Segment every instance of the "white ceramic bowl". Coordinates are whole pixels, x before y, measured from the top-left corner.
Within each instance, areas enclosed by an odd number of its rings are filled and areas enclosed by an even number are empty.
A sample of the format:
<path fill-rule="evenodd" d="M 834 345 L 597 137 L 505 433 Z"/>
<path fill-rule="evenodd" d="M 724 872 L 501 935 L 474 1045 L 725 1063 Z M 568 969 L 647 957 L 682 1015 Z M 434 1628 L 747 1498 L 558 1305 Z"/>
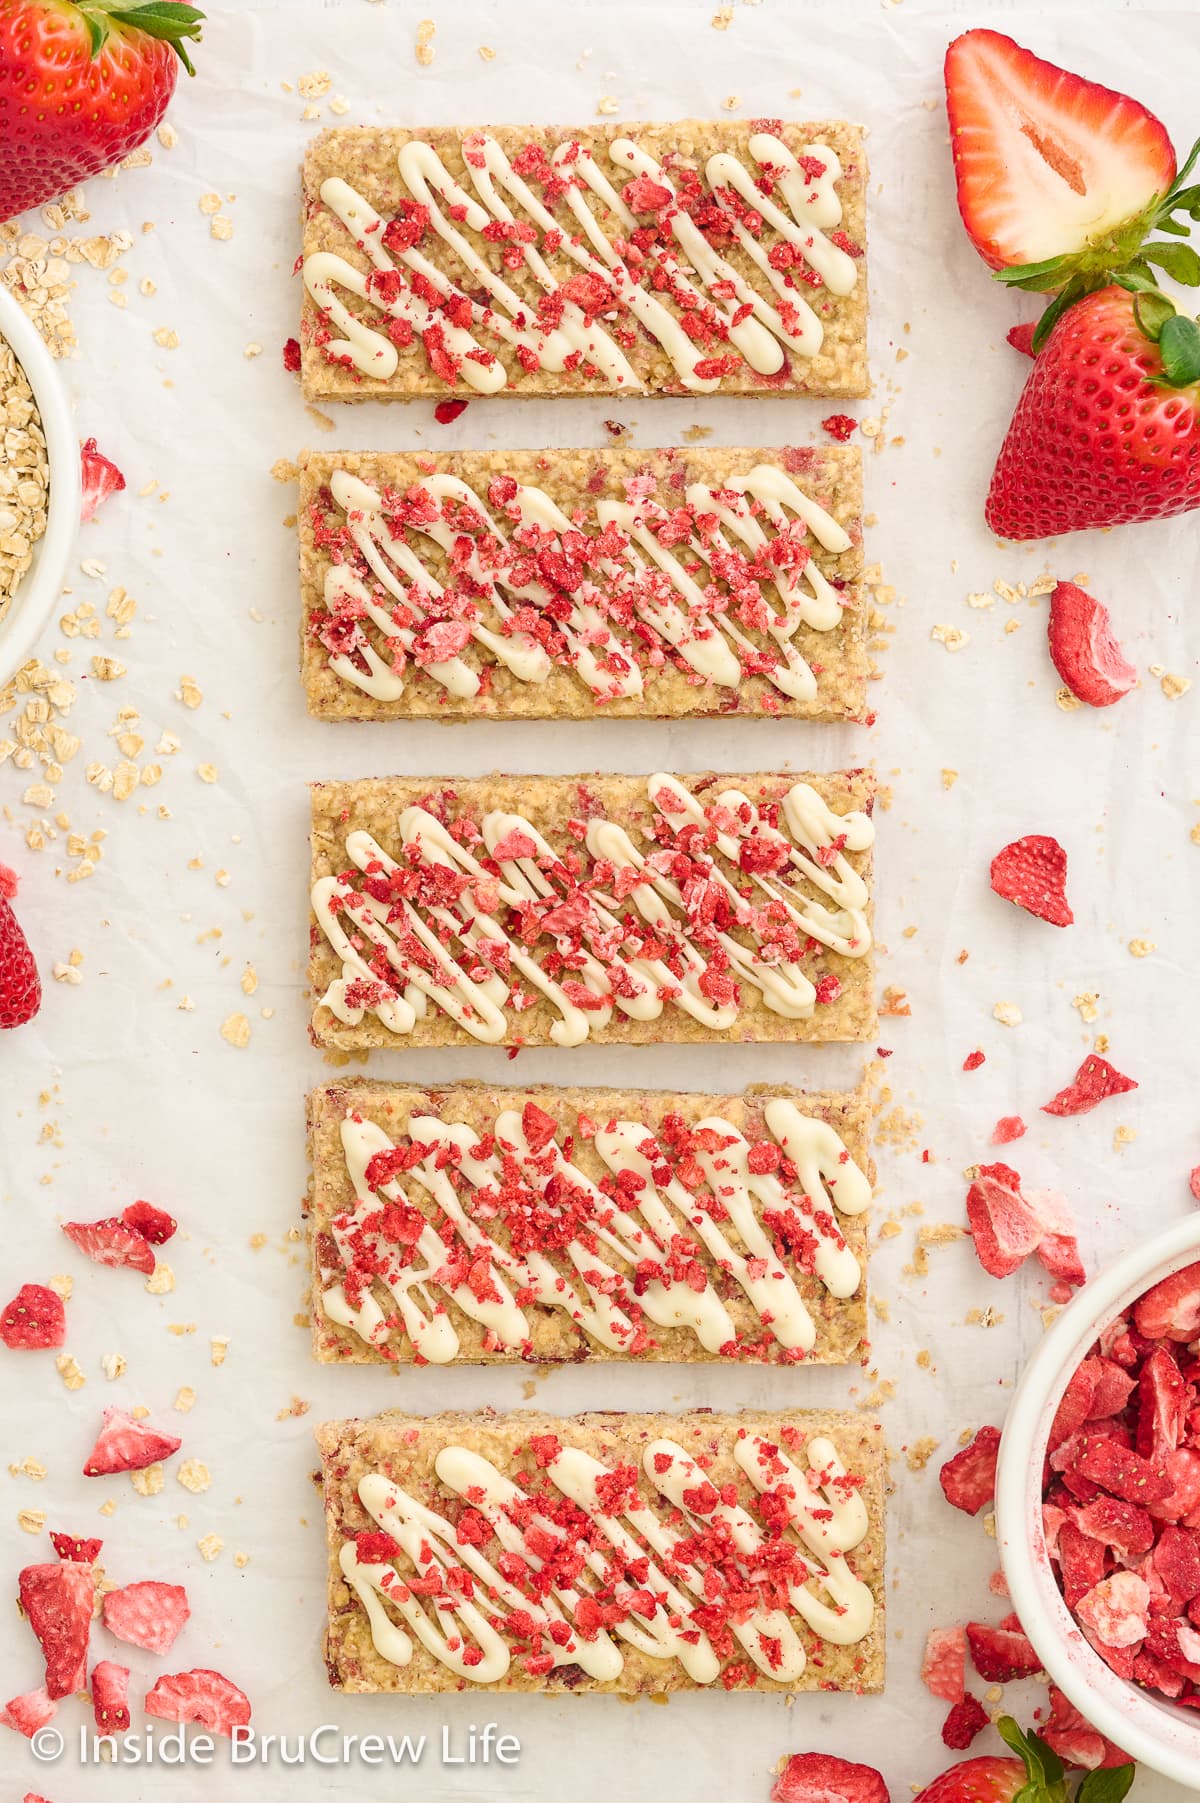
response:
<path fill-rule="evenodd" d="M 42 338 L 12 294 L 0 282 L 0 335 L 7 341 L 25 373 L 36 402 L 46 440 L 49 469 L 48 517 L 46 531 L 34 547 L 32 567 L 24 574 L 0 624 L 0 684 L 7 680 L 33 653 L 57 606 L 80 523 L 81 487 L 80 454 L 65 383 Z"/>
<path fill-rule="evenodd" d="M 1049 1677 L 1096 1729 L 1151 1769 L 1194 1790 L 1200 1773 L 1200 1712 L 1182 1709 L 1117 1677 L 1090 1647 L 1067 1610 L 1045 1547 L 1042 1529 L 1042 1478 L 1045 1449 L 1053 1417 L 1068 1381 L 1105 1326 L 1129 1308 L 1139 1295 L 1178 1269 L 1200 1260 L 1200 1211 L 1132 1249 L 1083 1287 L 1037 1347 L 1018 1384 L 1003 1432 L 997 1470 L 996 1521 L 1001 1560 L 1015 1610 Z"/>

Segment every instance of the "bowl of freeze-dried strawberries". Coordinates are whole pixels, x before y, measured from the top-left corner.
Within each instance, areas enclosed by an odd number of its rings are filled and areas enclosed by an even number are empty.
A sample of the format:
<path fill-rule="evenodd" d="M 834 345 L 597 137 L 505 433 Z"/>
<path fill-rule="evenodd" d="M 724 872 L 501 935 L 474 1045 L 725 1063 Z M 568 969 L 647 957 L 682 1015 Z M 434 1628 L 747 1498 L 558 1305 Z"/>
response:
<path fill-rule="evenodd" d="M 65 383 L 37 329 L 12 293 L 0 282 L 0 684 L 7 680 L 31 655 L 58 602 L 80 521 L 81 491 L 80 453 Z"/>
<path fill-rule="evenodd" d="M 1200 1214 L 1140 1244 L 1087 1283 L 1042 1340 L 1022 1374 L 1004 1429 L 997 1468 L 996 1523 L 1002 1561 L 1015 1612 L 1051 1680 L 1095 1729 L 1129 1756 L 1192 1788 L 1200 1771 Z"/>

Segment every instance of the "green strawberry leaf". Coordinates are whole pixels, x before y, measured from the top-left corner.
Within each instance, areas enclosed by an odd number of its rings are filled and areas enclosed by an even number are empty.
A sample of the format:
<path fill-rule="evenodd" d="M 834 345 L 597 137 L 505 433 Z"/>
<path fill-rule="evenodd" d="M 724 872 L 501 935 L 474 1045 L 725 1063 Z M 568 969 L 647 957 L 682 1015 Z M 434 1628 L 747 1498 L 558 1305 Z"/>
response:
<path fill-rule="evenodd" d="M 1191 148 L 1189 153 L 1183 164 L 1177 171 L 1175 179 L 1165 198 L 1164 204 L 1176 199 L 1183 190 L 1186 179 L 1200 159 L 1200 137 Z"/>
<path fill-rule="evenodd" d="M 1189 226 L 1177 220 L 1165 218 L 1158 221 L 1156 229 L 1160 230 L 1173 236 L 1182 238 L 1188 236 L 1190 231 Z"/>
<path fill-rule="evenodd" d="M 195 6 L 174 0 L 76 0 L 89 30 L 93 59 L 103 47 L 114 23 L 137 30 L 171 45 L 190 75 L 195 72 L 184 40 L 199 40 L 205 14 Z"/>
<path fill-rule="evenodd" d="M 1039 352 L 1062 315 L 1089 290 L 1083 276 L 1074 275 L 1062 291 L 1043 312 L 1035 328 L 1031 342 L 1031 347 L 1035 355 Z"/>
<path fill-rule="evenodd" d="M 1163 366 L 1163 381 L 1172 387 L 1190 386 L 1200 380 L 1200 327 L 1195 320 L 1178 313 L 1162 325 L 1158 343 Z"/>
<path fill-rule="evenodd" d="M 1002 1739 L 1025 1762 L 1027 1781 L 1013 1798 L 1013 1803 L 1066 1803 L 1067 1796 L 1062 1762 L 1050 1747 L 1036 1733 L 1024 1733 L 1013 1718 L 1005 1716 L 998 1719 L 995 1725 Z"/>
<path fill-rule="evenodd" d="M 1012 266 L 994 271 L 993 278 L 1006 285 L 1030 291 L 1048 291 L 1060 287 L 1063 279 L 1068 272 L 1065 259 L 1059 255 L 1040 262 Z"/>
<path fill-rule="evenodd" d="M 1158 344 L 1164 326 L 1168 320 L 1176 317 L 1176 310 L 1170 299 L 1155 288 L 1135 293 L 1133 309 L 1138 326 L 1144 336 Z"/>
<path fill-rule="evenodd" d="M 1143 258 L 1138 258 L 1125 269 L 1113 275 L 1113 282 L 1132 293 L 1158 291 L 1155 277 Z"/>
<path fill-rule="evenodd" d="M 1200 286 L 1200 255 L 1189 245 L 1181 243 L 1164 244 L 1151 243 L 1144 246 L 1142 254 L 1146 260 L 1159 266 L 1174 280 L 1185 286 Z"/>
<path fill-rule="evenodd" d="M 1121 1803 L 1133 1784 L 1136 1774 L 1136 1767 L 1131 1763 L 1116 1768 L 1100 1769 L 1089 1772 L 1082 1781 L 1076 1794 L 1076 1803 Z"/>

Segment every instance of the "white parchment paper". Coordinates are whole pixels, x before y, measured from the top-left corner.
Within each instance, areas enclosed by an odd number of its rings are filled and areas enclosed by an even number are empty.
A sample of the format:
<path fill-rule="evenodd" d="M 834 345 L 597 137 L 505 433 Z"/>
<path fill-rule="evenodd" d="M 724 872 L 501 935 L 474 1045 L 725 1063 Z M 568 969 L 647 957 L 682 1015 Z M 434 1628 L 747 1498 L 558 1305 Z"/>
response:
<path fill-rule="evenodd" d="M 904 6 L 736 4 L 728 30 L 711 29 L 716 0 L 582 6 L 349 0 L 235 7 L 214 2 L 197 78 L 176 97 L 177 147 L 88 191 L 96 229 L 132 232 L 124 309 L 88 271 L 73 302 L 81 353 L 68 367 L 82 435 L 95 433 L 130 481 L 80 543 L 105 573 L 74 577 L 68 608 L 124 584 L 140 605 L 130 639 L 70 642 L 81 698 L 68 723 L 86 742 L 56 794 L 75 831 L 108 833 L 97 876 L 68 886 L 62 840 L 35 857 L 22 846 L 29 773 L 0 765 L 0 855 L 25 871 L 20 911 L 45 965 L 83 949 L 82 985 L 51 983 L 38 1022 L 0 1045 L 3 1286 L 73 1272 L 68 1341 L 88 1384 L 68 1394 L 47 1355 L 3 1355 L 4 1462 L 41 1458 L 46 1480 L 0 1474 L 3 1582 L 49 1545 L 20 1532 L 18 1509 L 45 1508 L 51 1526 L 106 1537 L 103 1565 L 118 1583 L 152 1575 L 187 1583 L 194 1616 L 166 1662 L 95 1637 L 145 1688 L 158 1670 L 214 1665 L 245 1686 L 261 1731 L 425 1732 L 496 1719 L 524 1745 L 511 1770 L 444 1765 L 434 1744 L 416 1772 L 347 1766 L 140 1773 L 37 1767 L 15 1735 L 0 1736 L 8 1789 L 56 1798 L 402 1794 L 598 1802 L 676 1794 L 696 1803 L 765 1799 L 773 1765 L 792 1749 L 838 1750 L 882 1767 L 897 1799 L 942 1767 L 942 1710 L 917 1679 L 926 1628 L 1005 1612 L 986 1587 L 996 1554 L 982 1527 L 945 1507 L 934 1474 L 962 1430 L 1001 1416 L 1049 1288 L 1031 1272 L 1000 1285 L 980 1273 L 967 1243 L 931 1250 L 927 1275 L 911 1272 L 919 1226 L 962 1219 L 965 1165 L 984 1157 L 996 1118 L 1021 1112 L 1031 1131 L 1008 1155 L 1031 1181 L 1069 1194 L 1089 1266 L 1191 1207 L 1186 1174 L 1200 1159 L 1196 1049 L 1200 688 L 1168 701 L 1153 670 L 1196 677 L 1197 519 L 1002 551 L 981 523 L 986 477 L 1027 366 L 1003 339 L 1018 311 L 972 254 L 955 212 L 939 85 L 942 50 L 967 19 Z M 881 1386 L 893 1465 L 888 1692 L 881 1698 L 688 1696 L 661 1708 L 598 1701 L 337 1699 L 320 1660 L 325 1562 L 311 1426 L 327 1415 L 523 1403 L 528 1373 L 319 1371 L 302 1325 L 303 1091 L 330 1073 L 305 1040 L 306 780 L 366 774 L 834 766 L 873 759 L 894 797 L 878 818 L 880 979 L 908 993 L 912 1014 L 881 1023 L 892 1104 L 912 1117 L 882 1144 L 879 1214 L 903 1223 L 873 1258 L 872 1287 L 885 1304 L 870 1373 L 688 1368 L 565 1371 L 537 1383 L 538 1407 L 843 1404 Z M 870 126 L 873 399 L 853 409 L 886 445 L 867 459 L 870 557 L 894 591 L 872 729 L 724 721 L 639 726 L 333 727 L 307 720 L 297 679 L 293 499 L 269 469 L 307 443 L 347 447 L 602 444 L 610 416 L 649 446 L 705 424 L 715 445 L 814 440 L 827 405 L 786 400 L 473 404 L 452 427 L 436 426 L 430 406 L 342 408 L 330 432 L 309 418 L 279 355 L 297 320 L 298 165 L 307 135 L 330 121 L 586 121 L 609 93 L 627 119 L 718 113 L 736 95 L 739 115 L 854 116 Z M 716 1047 L 521 1055 L 483 1051 L 378 1059 L 373 1075 L 697 1086 L 779 1078 L 820 1087 L 857 1080 L 860 1050 Z M 1005 24 L 1042 52 L 1138 94 L 1188 143 L 1200 70 L 1195 9 L 1022 14 L 979 4 L 968 21 Z M 1143 681 L 1111 714 L 1056 708 L 1042 601 L 969 608 L 965 597 L 1051 572 L 1089 575 Z M 105 1403 L 148 1406 L 213 1473 L 207 1493 L 188 1495 L 170 1473 L 161 1496 L 78 1475 Z M 178 1214 L 174 1294 L 147 1296 L 137 1275 L 86 1265 L 56 1223 L 115 1211 L 138 1194 Z M 1055 833 L 1069 850 L 1075 927 L 1062 933 L 1006 908 L 986 885 L 993 851 L 1025 832 Z M 159 786 L 120 804 L 85 784 L 84 764 L 120 756 L 109 733 L 119 707 L 137 709 L 147 763 L 163 730 L 182 741 Z M 1039 1115 L 1101 1030 L 1141 1088 L 1079 1121 Z M 0 1611 L 3 1696 L 37 1683 L 40 1657 L 26 1625 Z M 107 686 L 87 676 L 92 651 L 119 655 L 128 674 Z M 322 69 L 332 82 L 307 123 L 298 78 Z M 438 25 L 432 66 L 415 63 L 415 28 L 426 11 Z M 215 242 L 200 199 L 216 192 L 235 235 Z M 250 1045 L 234 1050 L 218 1030 L 235 1010 L 249 1017 Z M 938 623 L 964 628 L 971 642 L 952 655 L 930 636 Z M 905 1455 L 927 1435 L 941 1444 L 923 1473 Z M 1030 1684 L 1007 1698 L 1026 1719 L 1045 1693 Z M 1071 1002 L 1091 990 L 1101 999 L 1090 1029 Z M 176 699 L 185 672 L 204 692 L 198 709 Z M 128 1374 L 109 1384 L 99 1360 L 123 1352 Z M 225 1366 L 209 1367 L 212 1334 L 230 1337 Z M 181 1384 L 198 1393 L 190 1415 L 171 1414 Z M 1147 1776 L 1146 1803 L 1184 1794 Z M 84 1711 L 67 1703 L 58 1720 L 73 1739 Z M 1011 1030 L 992 1018 L 999 1001 L 1024 1014 Z M 212 1564 L 196 1548 L 211 1532 L 225 1542 Z M 260 978 L 252 998 L 238 984 L 248 961 Z"/>

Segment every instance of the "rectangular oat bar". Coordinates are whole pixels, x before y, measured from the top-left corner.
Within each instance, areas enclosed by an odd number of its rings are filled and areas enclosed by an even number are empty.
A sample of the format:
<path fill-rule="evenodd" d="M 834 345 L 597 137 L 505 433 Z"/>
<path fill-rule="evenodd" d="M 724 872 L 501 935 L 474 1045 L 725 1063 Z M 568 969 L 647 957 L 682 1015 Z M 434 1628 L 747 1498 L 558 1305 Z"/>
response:
<path fill-rule="evenodd" d="M 316 1089 L 309 1097 L 311 1307 L 315 1356 L 322 1363 L 534 1364 L 604 1360 L 848 1363 L 861 1357 L 866 1336 L 867 1214 L 874 1172 L 869 1150 L 869 1109 L 865 1094 L 811 1094 L 779 1085 L 724 1095 L 458 1084 L 435 1090 L 352 1080 Z"/>
<path fill-rule="evenodd" d="M 550 1045 L 869 1039 L 876 1024 L 869 916 L 874 776 L 861 770 L 820 775 L 493 776 L 479 779 L 379 778 L 312 786 L 311 967 L 313 1043 L 346 1051 L 462 1044 Z"/>
<path fill-rule="evenodd" d="M 698 714 L 861 720 L 867 712 L 868 659 L 862 598 L 861 459 L 856 447 L 630 449 L 424 453 L 306 453 L 300 464 L 301 675 L 311 715 L 334 720 L 594 718 L 672 718 Z"/>
<path fill-rule="evenodd" d="M 537 397 L 625 393 L 861 396 L 866 394 L 865 158 L 860 129 L 844 122 L 682 121 L 665 123 L 423 128 L 334 127 L 313 139 L 304 164 L 302 366 L 304 393 L 311 400 L 506 394 Z"/>
<path fill-rule="evenodd" d="M 591 1413 L 565 1419 L 539 1413 L 447 1413 L 425 1419 L 396 1412 L 319 1426 L 329 1553 L 327 1664 L 331 1686 L 344 1691 L 412 1694 L 463 1691 L 656 1695 L 684 1689 L 877 1692 L 884 1679 L 884 1514 L 881 1428 L 870 1415 L 700 1412 L 679 1415 Z"/>

